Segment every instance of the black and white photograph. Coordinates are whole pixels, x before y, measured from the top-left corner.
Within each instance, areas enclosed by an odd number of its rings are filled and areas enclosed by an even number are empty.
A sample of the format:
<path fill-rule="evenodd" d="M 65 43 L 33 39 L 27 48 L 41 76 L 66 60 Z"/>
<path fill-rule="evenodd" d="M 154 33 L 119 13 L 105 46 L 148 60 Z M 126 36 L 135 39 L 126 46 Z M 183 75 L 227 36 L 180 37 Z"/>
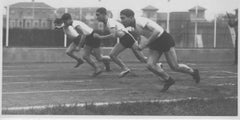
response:
<path fill-rule="evenodd" d="M 1 35 L 2 39 L 1 46 L 2 53 L 1 94 L 1 115 L 3 119 L 16 116 L 26 117 L 33 116 L 52 118 L 59 117 L 86 117 L 107 119 L 118 118 L 153 118 L 158 119 L 198 118 L 224 118 L 235 119 L 239 118 L 238 87 L 238 20 L 239 0 L 233 0 L 2 0 Z"/>

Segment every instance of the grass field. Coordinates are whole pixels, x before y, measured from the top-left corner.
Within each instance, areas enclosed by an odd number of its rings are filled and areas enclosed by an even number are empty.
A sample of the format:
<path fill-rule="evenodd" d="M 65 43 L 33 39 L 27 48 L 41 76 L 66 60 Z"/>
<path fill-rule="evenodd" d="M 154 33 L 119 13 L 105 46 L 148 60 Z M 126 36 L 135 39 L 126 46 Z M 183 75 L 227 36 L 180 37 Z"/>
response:
<path fill-rule="evenodd" d="M 178 115 L 183 116 L 187 115 L 194 116 L 236 116 L 238 111 L 237 108 L 237 66 L 225 63 L 197 63 L 188 63 L 188 65 L 194 68 L 199 68 L 201 76 L 201 82 L 197 85 L 192 79 L 192 77 L 181 73 L 177 73 L 170 70 L 167 64 L 164 63 L 164 69 L 172 76 L 176 79 L 176 83 L 165 93 L 161 93 L 160 91 L 163 85 L 161 80 L 146 69 L 143 64 L 137 63 L 126 63 L 132 69 L 132 73 L 123 78 L 119 79 L 117 74 L 121 71 L 116 66 L 112 64 L 112 72 L 105 72 L 95 78 L 91 76 L 92 70 L 89 65 L 85 64 L 79 68 L 73 69 L 74 63 L 36 63 L 34 64 L 3 64 L 3 75 L 2 100 L 3 114 L 54 114 L 61 115 L 65 114 L 76 115 L 162 115 Z"/>

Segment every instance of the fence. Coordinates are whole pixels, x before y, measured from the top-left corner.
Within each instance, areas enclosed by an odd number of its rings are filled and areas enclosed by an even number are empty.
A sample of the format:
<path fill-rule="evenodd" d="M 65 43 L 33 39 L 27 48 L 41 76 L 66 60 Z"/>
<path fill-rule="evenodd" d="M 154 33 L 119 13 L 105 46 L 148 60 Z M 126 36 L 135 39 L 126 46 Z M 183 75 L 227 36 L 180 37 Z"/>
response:
<path fill-rule="evenodd" d="M 9 29 L 9 47 L 63 47 L 64 45 L 64 34 L 62 29 L 29 29 L 11 28 L 13 29 Z M 106 39 L 108 40 L 103 40 L 101 46 L 108 47 L 109 47 L 113 46 L 116 42 L 118 40 L 114 39 Z M 6 41 L 6 30 L 7 29 L 3 28 L 3 45 L 5 45 Z M 103 35 L 109 33 L 106 31 L 95 31 L 98 33 Z M 69 40 L 67 40 L 67 45 L 68 45 L 72 42 Z"/>
<path fill-rule="evenodd" d="M 194 22 L 190 22 L 174 21 L 171 28 L 171 22 L 170 25 L 170 31 L 171 35 L 175 38 L 176 46 L 176 47 L 183 48 L 192 48 L 196 47 L 201 48 L 232 48 L 234 47 L 234 43 L 233 43 L 235 39 L 232 35 L 234 33 L 231 33 L 227 22 L 225 21 L 217 21 L 216 26 L 216 31 L 214 31 L 214 22 L 201 22 L 197 23 L 197 38 L 195 42 L 195 27 L 196 27 Z M 216 34 L 216 44 L 214 47 L 214 34 Z"/>
<path fill-rule="evenodd" d="M 195 37 L 195 23 L 190 21 L 170 21 L 170 33 L 174 38 L 176 43 L 176 47 L 179 48 L 233 48 L 234 46 L 234 41 L 235 39 L 229 29 L 227 21 L 220 21 L 220 20 L 216 22 L 216 32 L 214 29 L 215 25 L 213 21 L 211 22 L 199 22 L 197 28 L 197 40 Z M 35 29 L 37 28 L 32 29 L 14 28 L 10 28 L 9 31 L 9 47 L 63 47 L 64 45 L 64 34 L 62 30 L 50 29 Z M 112 40 L 110 39 L 108 40 L 103 40 L 101 46 L 108 47 L 114 46 L 114 45 L 117 41 L 116 39 Z M 3 28 L 3 45 L 5 45 L 6 39 L 6 30 L 7 29 Z M 105 31 L 102 31 L 98 30 L 97 32 L 101 34 L 107 34 L 110 32 L 103 30 Z M 214 34 L 216 34 L 216 47 L 214 44 Z M 69 41 L 66 43 L 68 44 L 71 42 Z"/>

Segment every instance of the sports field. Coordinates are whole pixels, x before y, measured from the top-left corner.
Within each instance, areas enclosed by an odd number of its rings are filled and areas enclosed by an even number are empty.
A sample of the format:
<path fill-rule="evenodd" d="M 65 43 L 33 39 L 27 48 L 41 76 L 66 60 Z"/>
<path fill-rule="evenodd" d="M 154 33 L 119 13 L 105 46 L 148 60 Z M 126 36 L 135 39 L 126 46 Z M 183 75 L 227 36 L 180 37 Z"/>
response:
<path fill-rule="evenodd" d="M 41 63 L 3 64 L 2 96 L 2 105 L 3 111 L 8 110 L 16 110 L 41 109 L 46 107 L 50 107 L 62 105 L 69 105 L 94 104 L 99 106 L 110 103 L 111 104 L 117 104 L 122 102 L 129 103 L 141 102 L 145 101 L 168 102 L 185 101 L 183 100 L 194 99 L 196 100 L 201 99 L 237 99 L 237 66 L 230 63 L 186 63 L 191 67 L 200 69 L 201 80 L 199 84 L 197 84 L 193 81 L 191 76 L 180 73 L 173 72 L 166 63 L 163 63 L 163 67 L 169 74 L 175 78 L 176 82 L 167 92 L 163 93 L 160 92 L 163 86 L 162 80 L 151 73 L 146 69 L 144 64 L 132 62 L 127 64 L 133 71 L 124 78 L 117 78 L 120 71 L 115 64 L 111 63 L 112 71 L 110 72 L 104 72 L 100 75 L 96 77 L 91 77 L 92 69 L 88 64 L 84 64 L 78 68 L 72 68 L 76 63 Z"/>

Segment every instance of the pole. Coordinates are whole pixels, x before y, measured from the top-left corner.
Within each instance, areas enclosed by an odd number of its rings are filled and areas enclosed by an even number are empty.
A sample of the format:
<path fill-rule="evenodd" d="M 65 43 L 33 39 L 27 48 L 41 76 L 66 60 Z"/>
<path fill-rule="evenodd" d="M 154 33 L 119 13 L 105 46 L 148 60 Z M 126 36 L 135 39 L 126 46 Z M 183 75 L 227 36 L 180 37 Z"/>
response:
<path fill-rule="evenodd" d="M 194 43 L 194 47 L 197 47 L 197 32 L 198 24 L 199 23 L 195 22 L 195 32 Z"/>
<path fill-rule="evenodd" d="M 166 30 L 169 34 L 170 32 L 169 24 L 170 22 L 170 12 L 168 10 L 167 15 L 167 30 Z"/>
<path fill-rule="evenodd" d="M 32 5 L 33 3 L 32 8 L 32 16 L 34 20 L 35 14 L 35 0 L 32 0 Z"/>
<path fill-rule="evenodd" d="M 216 31 L 217 26 L 216 22 L 217 24 L 216 17 L 215 15 L 214 22 L 214 46 L 212 47 L 216 48 Z"/>
<path fill-rule="evenodd" d="M 79 18 L 82 22 L 82 10 L 83 9 L 79 8 Z"/>
<path fill-rule="evenodd" d="M 197 31 L 198 33 L 197 29 L 198 25 L 197 21 L 198 15 L 197 17 L 198 11 L 198 4 L 195 8 L 196 17 L 195 26 L 195 34 L 194 43 L 194 47 L 197 47 Z"/>
<path fill-rule="evenodd" d="M 64 47 L 67 47 L 67 37 L 65 33 L 64 36 Z M 65 8 L 65 13 L 68 13 L 68 8 Z"/>
<path fill-rule="evenodd" d="M 6 16 L 6 45 L 4 46 L 8 47 L 9 45 L 9 9 L 10 11 L 9 7 L 11 6 L 7 5 Z"/>
<path fill-rule="evenodd" d="M 167 10 L 167 28 L 166 30 L 169 34 L 170 32 L 170 27 L 169 29 L 170 19 L 170 8 L 168 12 Z M 170 3 L 169 5 L 170 0 L 168 0 L 168 6 L 170 6 Z"/>

